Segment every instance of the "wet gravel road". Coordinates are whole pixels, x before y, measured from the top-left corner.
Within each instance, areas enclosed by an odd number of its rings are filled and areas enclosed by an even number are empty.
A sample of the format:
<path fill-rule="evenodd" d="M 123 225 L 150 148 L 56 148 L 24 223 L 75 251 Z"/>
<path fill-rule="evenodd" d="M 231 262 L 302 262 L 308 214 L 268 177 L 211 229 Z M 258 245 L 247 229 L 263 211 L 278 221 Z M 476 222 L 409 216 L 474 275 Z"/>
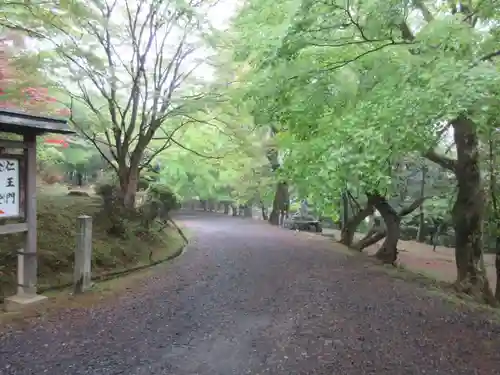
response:
<path fill-rule="evenodd" d="M 395 375 L 405 374 L 476 375 L 500 374 L 500 328 L 471 313 L 453 311 L 452 307 L 412 285 L 367 266 L 360 257 L 348 257 L 328 248 L 332 244 L 325 238 L 268 227 L 261 223 L 217 216 L 182 216 L 193 237 L 186 253 L 166 266 L 159 267 L 155 274 L 129 292 L 103 306 L 83 311 L 67 311 L 56 318 L 37 322 L 36 326 L 0 334 L 0 374 L 137 375 L 195 375 L 265 374 L 282 375 L 304 374 L 353 375 L 362 374 Z"/>

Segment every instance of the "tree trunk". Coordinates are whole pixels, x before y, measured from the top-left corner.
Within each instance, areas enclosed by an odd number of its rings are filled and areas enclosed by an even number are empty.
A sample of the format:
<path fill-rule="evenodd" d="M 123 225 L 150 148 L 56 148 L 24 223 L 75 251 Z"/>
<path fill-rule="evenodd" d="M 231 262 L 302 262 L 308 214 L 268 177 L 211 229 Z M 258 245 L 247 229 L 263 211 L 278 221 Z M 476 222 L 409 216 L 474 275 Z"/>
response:
<path fill-rule="evenodd" d="M 131 209 L 135 208 L 135 202 L 139 179 L 139 173 L 138 168 L 134 167 L 130 167 L 122 166 L 119 174 L 120 186 L 123 202 L 124 207 Z"/>
<path fill-rule="evenodd" d="M 348 192 L 343 192 L 341 196 L 342 208 L 342 217 L 341 221 L 342 227 L 341 226 L 342 232 L 345 229 L 349 222 L 349 197 L 347 193 Z M 363 220 L 360 220 L 354 229 L 355 232 L 355 230 L 359 224 Z M 351 240 L 349 244 L 345 244 L 349 247 L 351 242 L 352 244 L 352 237 Z"/>
<path fill-rule="evenodd" d="M 423 206 L 418 209 L 420 210 L 419 215 L 419 223 L 418 230 L 416 238 L 417 242 L 424 243 L 426 239 L 426 232 L 425 227 L 426 229 L 425 222 L 425 216 Z"/>
<path fill-rule="evenodd" d="M 364 208 L 355 215 L 348 220 L 342 227 L 341 234 L 341 238 L 339 242 L 348 247 L 352 246 L 353 241 L 356 230 L 363 220 L 370 215 L 374 214 L 374 207 L 368 202 L 365 208 Z"/>
<path fill-rule="evenodd" d="M 440 219 L 433 219 L 432 227 L 430 235 L 431 240 L 431 244 L 433 247 L 433 251 L 436 251 L 436 248 L 439 242 L 439 238 L 444 225 L 444 220 Z"/>
<path fill-rule="evenodd" d="M 370 195 L 369 198 L 373 203 L 375 208 L 379 211 L 381 216 L 384 221 L 386 229 L 386 236 L 384 242 L 377 252 L 375 256 L 385 264 L 394 264 L 397 259 L 397 246 L 400 235 L 400 225 L 401 219 L 397 212 L 392 207 L 385 198 L 379 195 Z"/>
<path fill-rule="evenodd" d="M 262 217 L 262 220 L 267 221 L 269 219 L 267 213 L 267 209 L 264 204 L 265 203 L 261 202 L 260 205 Z"/>
<path fill-rule="evenodd" d="M 215 210 L 215 203 L 214 199 L 210 198 L 207 201 L 207 208 L 209 212 L 214 212 Z"/>
<path fill-rule="evenodd" d="M 495 303 L 493 294 L 489 285 L 485 270 L 481 265 L 483 252 L 482 236 L 483 232 L 482 224 L 484 207 L 484 196 L 483 196 L 477 135 L 474 122 L 464 116 L 460 116 L 452 123 L 454 130 L 454 136 L 457 152 L 457 159 L 455 169 L 455 173 L 457 180 L 458 190 L 456 200 L 452 212 L 452 216 L 455 232 L 455 254 L 457 270 L 457 278 L 456 287 L 460 291 L 477 296 L 489 303 Z"/>
<path fill-rule="evenodd" d="M 278 226 L 280 223 L 280 217 L 284 216 L 288 210 L 289 206 L 289 199 L 288 184 L 284 181 L 280 181 L 277 185 L 271 213 L 269 219 L 270 224 Z"/>
<path fill-rule="evenodd" d="M 414 211 L 424 202 L 426 198 L 422 197 L 416 200 L 409 205 L 402 208 L 398 213 L 393 209 L 384 197 L 377 194 L 367 194 L 368 198 L 368 203 L 374 206 L 382 215 L 383 225 L 379 218 L 374 218 L 374 222 L 372 227 L 368 233 L 358 242 L 351 247 L 361 251 L 365 248 L 376 243 L 384 238 L 387 238 L 375 256 L 380 259 L 385 263 L 394 263 L 397 258 L 397 245 L 400 235 L 400 225 L 402 218 L 408 215 Z M 390 230 L 390 237 L 388 234 Z"/>
<path fill-rule="evenodd" d="M 279 224 L 279 218 L 280 216 L 279 211 L 278 211 L 273 208 L 269 217 L 269 222 L 271 225 L 275 225 L 278 226 Z"/>
<path fill-rule="evenodd" d="M 83 185 L 83 176 L 81 172 L 77 172 L 76 174 L 77 184 L 80 187 L 84 186 Z"/>
<path fill-rule="evenodd" d="M 499 204 L 496 192 L 497 190 L 497 185 L 496 166 L 497 162 L 496 157 L 497 153 L 495 152 L 496 146 L 496 139 L 495 134 L 492 130 L 489 135 L 489 169 L 490 191 L 490 197 L 493 210 L 493 219 L 495 222 L 496 235 L 495 248 L 495 261 L 496 275 L 495 298 L 500 303 L 500 210 Z"/>
<path fill-rule="evenodd" d="M 496 237 L 496 253 L 495 260 L 496 276 L 496 280 L 495 297 L 498 302 L 500 302 L 500 237 Z"/>
<path fill-rule="evenodd" d="M 202 206 L 203 211 L 207 211 L 208 209 L 208 204 L 207 200 L 200 200 L 201 208 Z"/>
<path fill-rule="evenodd" d="M 251 218 L 252 216 L 252 205 L 248 204 L 247 204 L 243 206 L 243 216 L 247 218 Z"/>
<path fill-rule="evenodd" d="M 224 214 L 227 215 L 229 214 L 229 203 L 223 203 L 224 210 Z"/>
<path fill-rule="evenodd" d="M 237 206 L 233 204 L 234 205 L 231 205 L 232 212 L 232 216 L 234 217 L 238 216 L 238 208 Z"/>
<path fill-rule="evenodd" d="M 361 251 L 366 248 L 370 246 L 375 244 L 386 237 L 386 231 L 387 230 L 384 229 L 380 230 L 376 230 L 371 233 L 368 234 L 364 237 L 358 242 L 356 244 L 352 245 L 352 248 Z"/>
<path fill-rule="evenodd" d="M 422 243 L 425 242 L 426 236 L 425 223 L 425 219 L 424 208 L 422 204 L 419 208 L 419 226 L 417 236 L 417 241 Z M 426 175 L 427 169 L 425 165 L 422 168 L 422 177 L 420 189 L 420 197 L 424 197 L 425 193 L 425 189 Z"/>

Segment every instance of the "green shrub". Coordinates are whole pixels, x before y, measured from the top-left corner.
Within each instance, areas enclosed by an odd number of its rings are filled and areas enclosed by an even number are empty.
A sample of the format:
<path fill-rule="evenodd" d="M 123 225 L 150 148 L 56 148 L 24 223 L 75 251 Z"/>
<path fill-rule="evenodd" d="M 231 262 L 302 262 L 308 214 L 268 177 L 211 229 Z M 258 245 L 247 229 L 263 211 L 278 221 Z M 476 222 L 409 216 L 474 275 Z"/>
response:
<path fill-rule="evenodd" d="M 112 196 L 115 191 L 116 193 L 119 189 L 118 186 L 112 183 L 108 183 L 102 182 L 100 183 L 96 183 L 94 187 L 94 190 L 96 194 L 97 195 L 104 199 L 105 198 Z"/>
<path fill-rule="evenodd" d="M 148 192 L 151 198 L 159 202 L 161 207 L 162 213 L 167 214 L 172 210 L 179 209 L 181 205 L 179 197 L 166 185 L 162 184 L 154 183 L 150 187 Z"/>

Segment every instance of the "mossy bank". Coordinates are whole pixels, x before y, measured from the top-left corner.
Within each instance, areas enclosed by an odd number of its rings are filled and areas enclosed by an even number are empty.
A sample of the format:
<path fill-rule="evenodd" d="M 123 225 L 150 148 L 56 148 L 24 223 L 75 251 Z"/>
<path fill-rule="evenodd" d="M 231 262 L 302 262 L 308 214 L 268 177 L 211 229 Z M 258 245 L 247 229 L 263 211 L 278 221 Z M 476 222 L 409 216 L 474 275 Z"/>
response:
<path fill-rule="evenodd" d="M 165 224 L 145 231 L 140 228 L 140 223 L 132 220 L 127 223 L 131 233 L 119 236 L 114 236 L 109 234 L 109 218 L 102 209 L 102 201 L 100 197 L 90 196 L 58 195 L 39 194 L 38 203 L 38 285 L 41 290 L 66 284 L 72 282 L 75 243 L 76 239 L 76 220 L 79 215 L 89 215 L 93 217 L 93 247 L 92 270 L 93 276 L 98 276 L 150 263 L 167 257 L 178 251 L 184 242 L 175 229 Z M 10 295 L 15 294 L 17 261 L 16 250 L 22 247 L 22 237 L 18 235 L 10 235 L 1 237 L 0 252 L 0 298 Z"/>

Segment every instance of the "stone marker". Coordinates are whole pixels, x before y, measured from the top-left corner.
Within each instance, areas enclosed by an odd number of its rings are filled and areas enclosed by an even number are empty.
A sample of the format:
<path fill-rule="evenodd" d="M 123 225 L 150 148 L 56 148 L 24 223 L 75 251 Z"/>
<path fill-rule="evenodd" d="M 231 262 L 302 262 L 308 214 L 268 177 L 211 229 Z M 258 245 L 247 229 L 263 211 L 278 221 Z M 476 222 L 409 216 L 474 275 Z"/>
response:
<path fill-rule="evenodd" d="M 82 293 L 89 289 L 92 285 L 91 278 L 92 243 L 92 216 L 82 215 L 77 218 L 77 238 L 75 252 L 74 275 L 74 294 Z"/>

